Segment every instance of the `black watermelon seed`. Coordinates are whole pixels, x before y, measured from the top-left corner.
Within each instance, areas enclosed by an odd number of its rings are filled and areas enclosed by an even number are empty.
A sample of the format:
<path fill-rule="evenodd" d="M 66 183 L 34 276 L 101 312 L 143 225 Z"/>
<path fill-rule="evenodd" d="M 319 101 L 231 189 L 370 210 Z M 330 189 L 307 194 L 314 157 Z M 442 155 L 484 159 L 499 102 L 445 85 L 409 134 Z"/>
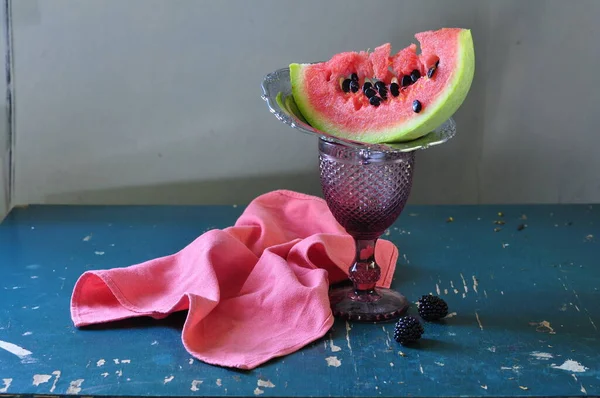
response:
<path fill-rule="evenodd" d="M 359 88 L 359 85 L 357 81 L 353 80 L 351 82 L 350 80 L 349 86 L 350 90 L 354 93 L 358 92 Z"/>
<path fill-rule="evenodd" d="M 401 86 L 404 87 L 411 85 L 413 82 L 410 76 L 408 75 L 404 75 L 401 80 Z"/>
<path fill-rule="evenodd" d="M 432 67 L 428 70 L 427 75 L 428 78 L 432 78 L 432 76 L 433 76 L 436 69 L 435 65 L 434 67 Z"/>
<path fill-rule="evenodd" d="M 378 90 L 378 92 L 379 94 L 382 99 L 383 100 L 387 99 L 387 88 L 385 87 L 383 87 Z"/>
<path fill-rule="evenodd" d="M 421 76 L 419 70 L 416 69 L 412 71 L 410 77 L 412 81 L 412 82 L 416 82 Z"/>
<path fill-rule="evenodd" d="M 358 82 L 358 75 L 356 73 L 352 73 L 351 78 L 352 81 L 354 81 Z"/>
<path fill-rule="evenodd" d="M 350 86 L 351 80 L 349 79 L 345 79 L 342 83 L 342 90 L 346 93 L 348 93 L 350 90 Z"/>
<path fill-rule="evenodd" d="M 399 94 L 399 85 L 396 83 L 391 83 L 390 86 L 390 93 L 393 95 L 391 96 L 397 97 Z"/>
<path fill-rule="evenodd" d="M 375 88 L 376 86 L 377 90 L 381 90 L 381 88 L 385 88 L 385 83 L 381 81 L 377 81 L 375 84 Z"/>
<path fill-rule="evenodd" d="M 372 83 L 370 82 L 365 82 L 363 85 L 363 89 L 362 87 L 363 92 L 366 92 L 366 90 L 372 87 Z"/>
<path fill-rule="evenodd" d="M 439 60 L 437 60 L 435 64 L 436 69 L 439 65 Z"/>
<path fill-rule="evenodd" d="M 419 100 L 414 100 L 412 104 L 412 108 L 415 113 L 419 113 L 422 109 L 422 105 Z"/>
<path fill-rule="evenodd" d="M 376 107 L 380 105 L 381 99 L 379 97 L 375 96 L 374 96 L 369 99 L 370 104 Z"/>
<path fill-rule="evenodd" d="M 374 89 L 370 88 L 368 88 L 368 89 L 364 91 L 365 96 L 370 99 L 371 98 L 376 95 L 376 91 Z"/>

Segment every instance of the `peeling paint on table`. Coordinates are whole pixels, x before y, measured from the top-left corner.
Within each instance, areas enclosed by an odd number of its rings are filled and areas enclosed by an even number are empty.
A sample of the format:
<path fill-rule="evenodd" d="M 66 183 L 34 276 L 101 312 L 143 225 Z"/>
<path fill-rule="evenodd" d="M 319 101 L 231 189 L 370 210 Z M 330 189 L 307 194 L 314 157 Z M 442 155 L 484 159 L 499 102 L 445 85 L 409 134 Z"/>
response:
<path fill-rule="evenodd" d="M 42 374 L 36 374 L 34 375 L 33 376 L 33 380 L 32 385 L 37 386 L 41 385 L 39 384 L 47 383 L 52 377 L 52 375 Z"/>
<path fill-rule="evenodd" d="M 600 291 L 600 207 L 585 205 L 490 205 L 486 206 L 410 206 L 383 237 L 397 244 L 400 254 L 393 285 L 414 303 L 425 293 L 440 294 L 449 304 L 449 315 L 438 323 L 424 323 L 425 333 L 419 345 L 402 346 L 393 339 L 394 323 L 366 324 L 337 320 L 331 330 L 321 339 L 289 355 L 275 359 L 255 370 L 245 371 L 220 368 L 190 357 L 181 343 L 181 329 L 186 313 L 178 313 L 161 320 L 140 318 L 77 329 L 70 323 L 69 300 L 75 280 L 86 270 L 125 266 L 176 252 L 206 230 L 231 226 L 244 206 L 30 206 L 13 210 L 0 226 L 0 382 L 0 395 L 154 396 L 290 396 L 297 397 L 380 396 L 449 397 L 598 396 L 600 392 Z M 414 304 L 409 313 L 418 315 Z"/>

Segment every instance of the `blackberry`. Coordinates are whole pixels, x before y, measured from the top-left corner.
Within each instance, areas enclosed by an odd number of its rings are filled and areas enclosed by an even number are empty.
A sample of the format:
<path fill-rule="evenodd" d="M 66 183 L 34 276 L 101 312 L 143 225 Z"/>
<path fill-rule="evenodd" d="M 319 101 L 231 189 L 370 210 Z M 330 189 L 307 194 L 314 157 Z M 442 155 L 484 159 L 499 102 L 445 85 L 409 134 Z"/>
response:
<path fill-rule="evenodd" d="M 419 313 L 422 318 L 427 321 L 433 321 L 438 320 L 444 317 L 448 314 L 448 306 L 446 302 L 438 296 L 428 295 L 423 295 L 419 301 L 418 310 Z"/>
<path fill-rule="evenodd" d="M 420 339 L 423 333 L 424 333 L 424 329 L 418 319 L 412 316 L 408 315 L 403 317 L 398 320 L 395 326 L 394 335 L 394 339 L 401 344 L 404 345 L 415 342 Z"/>

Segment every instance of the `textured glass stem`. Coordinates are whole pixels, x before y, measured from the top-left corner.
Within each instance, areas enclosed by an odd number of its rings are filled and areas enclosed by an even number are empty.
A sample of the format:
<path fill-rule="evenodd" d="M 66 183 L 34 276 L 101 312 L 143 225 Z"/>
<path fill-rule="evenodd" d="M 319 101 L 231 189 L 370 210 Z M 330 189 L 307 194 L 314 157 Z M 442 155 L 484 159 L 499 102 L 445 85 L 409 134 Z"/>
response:
<path fill-rule="evenodd" d="M 373 294 L 376 284 L 380 277 L 381 271 L 375 260 L 375 250 L 377 238 L 373 239 L 355 239 L 356 252 L 354 264 L 349 268 L 349 279 L 353 282 L 356 294 Z"/>

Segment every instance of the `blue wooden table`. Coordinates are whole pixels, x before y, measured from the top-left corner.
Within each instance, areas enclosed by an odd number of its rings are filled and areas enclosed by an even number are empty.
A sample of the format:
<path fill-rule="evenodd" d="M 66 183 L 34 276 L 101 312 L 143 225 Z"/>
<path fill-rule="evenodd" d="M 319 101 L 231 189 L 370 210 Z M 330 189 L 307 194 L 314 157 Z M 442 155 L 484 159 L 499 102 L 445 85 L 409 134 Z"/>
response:
<path fill-rule="evenodd" d="M 440 294 L 449 304 L 451 316 L 439 324 L 425 324 L 425 335 L 418 347 L 402 347 L 393 340 L 393 324 L 360 324 L 337 321 L 325 338 L 292 354 L 246 372 L 210 366 L 192 359 L 181 344 L 180 333 L 185 314 L 176 314 L 164 320 L 136 319 L 78 330 L 70 322 L 69 303 L 73 285 L 83 271 L 123 266 L 176 252 L 206 230 L 232 225 L 243 209 L 239 207 L 32 206 L 13 210 L 0 226 L 0 393 L 5 394 L 146 396 L 150 395 L 193 396 L 414 396 L 425 397 L 492 396 L 592 396 L 600 394 L 600 208 L 586 205 L 541 206 L 416 206 L 408 207 L 386 237 L 398 244 L 401 254 L 393 287 L 403 292 L 413 303 L 424 293 Z"/>

